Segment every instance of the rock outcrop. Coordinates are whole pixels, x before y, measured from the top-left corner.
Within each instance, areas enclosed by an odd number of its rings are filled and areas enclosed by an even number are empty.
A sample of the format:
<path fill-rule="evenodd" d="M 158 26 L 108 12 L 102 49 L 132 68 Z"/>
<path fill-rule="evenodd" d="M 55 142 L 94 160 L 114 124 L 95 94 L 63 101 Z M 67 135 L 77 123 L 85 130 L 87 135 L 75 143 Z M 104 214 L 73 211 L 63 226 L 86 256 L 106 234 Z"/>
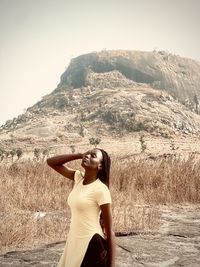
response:
<path fill-rule="evenodd" d="M 104 51 L 97 53 L 92 53 L 80 56 L 72 60 L 66 71 L 62 74 L 60 83 L 53 92 L 45 96 L 33 106 L 28 108 L 26 112 L 18 117 L 8 121 L 0 127 L 0 137 L 2 144 L 13 139 L 7 135 L 14 135 L 16 140 L 26 140 L 30 143 L 42 142 L 46 143 L 50 141 L 57 143 L 61 141 L 70 140 L 77 142 L 96 135 L 115 137 L 137 132 L 147 132 L 153 135 L 167 137 L 171 137 L 179 135 L 199 135 L 200 129 L 199 101 L 200 97 L 200 64 L 193 60 L 184 58 L 161 51 L 156 52 L 122 51 Z M 5 142 L 5 133 L 8 138 Z"/>
<path fill-rule="evenodd" d="M 88 82 L 87 77 L 90 72 L 101 73 L 109 72 L 115 70 L 119 71 L 122 74 L 129 80 L 139 83 L 149 84 L 152 88 L 165 90 L 184 104 L 188 105 L 195 101 L 195 95 L 200 99 L 200 64 L 194 60 L 180 57 L 181 56 L 173 55 L 164 51 L 145 52 L 135 51 L 121 51 L 103 51 L 99 53 L 92 53 L 80 56 L 72 60 L 70 65 L 61 77 L 61 81 L 58 88 L 66 85 L 70 85 L 74 88 L 78 88 L 82 86 L 87 86 Z"/>

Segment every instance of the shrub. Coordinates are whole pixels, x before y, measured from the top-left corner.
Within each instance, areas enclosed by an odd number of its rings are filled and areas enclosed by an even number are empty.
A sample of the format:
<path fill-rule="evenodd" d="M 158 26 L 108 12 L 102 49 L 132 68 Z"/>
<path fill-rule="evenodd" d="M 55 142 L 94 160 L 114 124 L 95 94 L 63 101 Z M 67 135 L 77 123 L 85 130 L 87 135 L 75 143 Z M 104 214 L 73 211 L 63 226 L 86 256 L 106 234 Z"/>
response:
<path fill-rule="evenodd" d="M 96 138 L 93 137 L 89 139 L 89 142 L 90 144 L 95 146 L 96 147 L 99 143 L 100 145 L 101 139 L 97 137 L 97 138 Z"/>

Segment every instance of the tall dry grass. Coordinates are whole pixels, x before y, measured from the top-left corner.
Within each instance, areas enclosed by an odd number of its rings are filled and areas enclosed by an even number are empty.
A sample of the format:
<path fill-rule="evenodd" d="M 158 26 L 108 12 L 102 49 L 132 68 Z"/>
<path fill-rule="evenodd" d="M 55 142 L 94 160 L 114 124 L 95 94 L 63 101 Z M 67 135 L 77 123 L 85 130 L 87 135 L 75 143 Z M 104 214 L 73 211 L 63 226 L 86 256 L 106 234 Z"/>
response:
<path fill-rule="evenodd" d="M 59 241 L 65 239 L 69 223 L 70 213 L 67 204 L 67 197 L 73 186 L 72 182 L 58 174 L 47 166 L 46 162 L 40 161 L 40 162 L 28 160 L 14 163 L 9 166 L 0 165 L 0 241 L 1 251 L 3 252 L 21 247 L 31 247 L 46 243 Z M 110 188 L 113 201 L 113 207 L 114 229 L 118 232 L 156 231 L 159 226 L 159 219 L 160 215 L 159 204 L 190 203 L 200 203 L 200 162 L 193 155 L 185 159 L 177 157 L 146 159 L 138 159 L 133 157 L 127 160 L 113 159 L 111 173 L 111 183 Z M 79 168 L 81 162 L 75 162 L 70 166 L 74 168 Z"/>
<path fill-rule="evenodd" d="M 169 155 L 162 157 L 155 158 L 137 159 L 133 158 L 125 163 L 115 160 L 112 173 L 112 186 L 115 191 L 116 189 L 117 196 L 122 193 L 122 197 L 126 192 L 126 197 L 134 203 L 142 200 L 147 204 L 156 204 L 195 203 L 200 203 L 200 161 L 196 154 L 191 154 L 186 158 L 176 155 Z"/>

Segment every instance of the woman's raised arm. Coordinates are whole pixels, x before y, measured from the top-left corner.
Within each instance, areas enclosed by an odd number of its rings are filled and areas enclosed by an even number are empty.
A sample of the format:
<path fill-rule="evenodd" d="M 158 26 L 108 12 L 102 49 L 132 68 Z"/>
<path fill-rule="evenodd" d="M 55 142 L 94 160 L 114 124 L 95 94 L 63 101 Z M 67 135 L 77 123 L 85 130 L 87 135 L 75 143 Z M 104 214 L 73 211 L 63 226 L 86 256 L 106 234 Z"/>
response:
<path fill-rule="evenodd" d="M 48 158 L 47 160 L 47 164 L 56 171 L 65 177 L 70 179 L 73 180 L 74 180 L 74 176 L 75 170 L 69 168 L 69 167 L 63 165 L 66 163 L 74 160 L 81 159 L 82 159 L 83 155 L 84 154 L 78 153 L 80 154 L 68 154 L 60 155 Z"/>

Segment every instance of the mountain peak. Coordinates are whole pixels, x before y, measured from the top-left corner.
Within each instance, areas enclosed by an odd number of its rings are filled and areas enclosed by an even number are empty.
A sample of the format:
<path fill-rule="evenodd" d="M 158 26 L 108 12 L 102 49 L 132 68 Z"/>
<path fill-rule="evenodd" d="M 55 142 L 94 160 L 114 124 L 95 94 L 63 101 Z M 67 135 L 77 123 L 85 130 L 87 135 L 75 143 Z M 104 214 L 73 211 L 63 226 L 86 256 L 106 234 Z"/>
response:
<path fill-rule="evenodd" d="M 69 140 L 79 142 L 89 137 L 99 135 L 114 137 L 142 131 L 158 136 L 171 137 L 177 135 L 197 135 L 200 131 L 199 101 L 200 97 L 200 66 L 198 62 L 162 51 L 147 52 L 135 51 L 114 50 L 89 53 L 72 59 L 67 69 L 61 76 L 60 82 L 55 90 L 51 93 L 45 96 L 33 106 L 27 109 L 25 113 L 10 121 L 6 122 L 0 129 L 1 137 L 13 133 L 19 140 L 23 140 L 22 136 L 30 142 L 69 142 Z"/>

